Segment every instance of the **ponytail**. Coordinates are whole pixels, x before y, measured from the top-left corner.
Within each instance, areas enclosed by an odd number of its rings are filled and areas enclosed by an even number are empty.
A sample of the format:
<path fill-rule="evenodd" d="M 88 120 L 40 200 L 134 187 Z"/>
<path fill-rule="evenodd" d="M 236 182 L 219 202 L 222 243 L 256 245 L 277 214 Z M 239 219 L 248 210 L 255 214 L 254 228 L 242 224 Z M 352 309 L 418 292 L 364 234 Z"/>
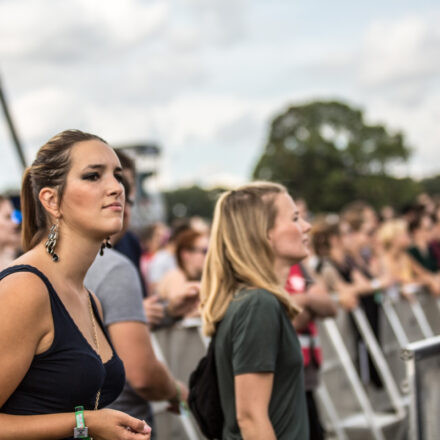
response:
<path fill-rule="evenodd" d="M 34 247 L 42 238 L 47 228 L 47 218 L 44 210 L 38 198 L 38 194 L 35 194 L 32 182 L 32 167 L 27 167 L 24 173 L 22 182 L 21 195 L 22 227 L 22 247 L 24 252 L 26 252 Z"/>

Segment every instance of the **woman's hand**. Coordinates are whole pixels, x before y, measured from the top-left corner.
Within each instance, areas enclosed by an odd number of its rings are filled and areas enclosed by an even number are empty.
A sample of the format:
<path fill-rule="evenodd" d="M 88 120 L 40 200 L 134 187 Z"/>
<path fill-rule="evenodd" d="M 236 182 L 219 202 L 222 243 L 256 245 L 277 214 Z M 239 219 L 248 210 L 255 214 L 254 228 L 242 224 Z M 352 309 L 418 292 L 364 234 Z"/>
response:
<path fill-rule="evenodd" d="M 172 316 L 183 316 L 194 310 L 199 300 L 200 282 L 185 282 L 182 288 L 177 292 L 176 292 L 170 297 L 168 305 L 168 313 Z"/>
<path fill-rule="evenodd" d="M 160 323 L 165 316 L 164 304 L 161 299 L 158 295 L 152 295 L 143 300 L 143 307 L 149 323 L 151 325 L 156 325 Z"/>
<path fill-rule="evenodd" d="M 174 398 L 169 400 L 169 405 L 167 408 L 168 411 L 175 414 L 180 414 L 180 409 L 181 411 L 180 404 L 183 403 L 186 407 L 189 393 L 187 386 L 184 383 L 180 381 L 176 381 L 176 391 L 178 390 L 175 397 Z"/>
<path fill-rule="evenodd" d="M 106 408 L 96 411 L 85 411 L 84 414 L 86 425 L 88 426 L 90 435 L 96 440 L 150 440 L 151 436 L 151 429 L 146 422 L 130 416 L 122 412 Z"/>
<path fill-rule="evenodd" d="M 337 295 L 339 305 L 345 310 L 349 310 L 348 311 L 352 310 L 357 307 L 358 303 L 358 297 L 356 293 L 352 287 L 346 286 L 342 287 L 340 286 L 338 293 L 338 297 Z"/>

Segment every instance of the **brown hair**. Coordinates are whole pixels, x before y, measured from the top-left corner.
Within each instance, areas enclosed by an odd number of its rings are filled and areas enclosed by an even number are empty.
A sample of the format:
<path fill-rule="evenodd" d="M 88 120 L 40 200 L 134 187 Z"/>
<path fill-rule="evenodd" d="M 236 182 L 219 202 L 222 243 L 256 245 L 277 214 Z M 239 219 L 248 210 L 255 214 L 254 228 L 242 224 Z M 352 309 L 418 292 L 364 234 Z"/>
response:
<path fill-rule="evenodd" d="M 39 199 L 39 194 L 42 188 L 48 187 L 57 189 L 59 203 L 60 203 L 65 187 L 67 175 L 70 169 L 71 148 L 77 143 L 90 140 L 97 140 L 106 143 L 103 139 L 95 135 L 76 130 L 66 130 L 56 135 L 40 148 L 34 161 L 31 166 L 27 167 L 23 176 L 21 192 L 21 208 L 23 217 L 22 228 L 22 245 L 25 252 L 31 249 L 40 242 L 49 228 L 49 217 L 42 205 Z"/>
<path fill-rule="evenodd" d="M 124 170 L 126 169 L 130 171 L 134 174 L 136 173 L 136 169 L 135 162 L 128 154 L 119 149 L 114 150 L 116 154 L 117 155 L 122 167 Z"/>
<path fill-rule="evenodd" d="M 195 242 L 198 238 L 202 236 L 201 233 L 192 229 L 189 229 L 179 234 L 176 240 L 176 257 L 179 268 L 185 272 L 182 256 L 182 251 L 189 250 L 193 247 Z"/>
<path fill-rule="evenodd" d="M 311 232 L 312 240 L 312 244 L 314 249 L 317 256 L 322 257 L 328 256 L 330 254 L 331 246 L 330 241 L 332 237 L 340 237 L 339 225 L 336 223 L 329 223 L 325 221 L 314 224 Z"/>

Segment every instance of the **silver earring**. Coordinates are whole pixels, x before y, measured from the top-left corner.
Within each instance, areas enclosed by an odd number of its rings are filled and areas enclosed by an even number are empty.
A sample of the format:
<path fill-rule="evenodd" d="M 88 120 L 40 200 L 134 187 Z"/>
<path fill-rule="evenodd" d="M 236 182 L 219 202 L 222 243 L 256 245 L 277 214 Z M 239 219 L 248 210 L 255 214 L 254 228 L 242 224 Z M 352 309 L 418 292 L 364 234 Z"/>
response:
<path fill-rule="evenodd" d="M 58 256 L 55 252 L 55 247 L 57 243 L 58 235 L 58 220 L 57 223 L 53 224 L 50 229 L 49 233 L 48 238 L 45 244 L 46 250 L 49 255 L 51 255 L 53 261 L 55 262 L 59 261 L 59 257 Z"/>
<path fill-rule="evenodd" d="M 107 248 L 112 248 L 112 245 L 110 241 L 110 238 L 108 237 L 102 242 L 101 247 L 99 252 L 102 257 L 104 254 L 104 249 Z"/>

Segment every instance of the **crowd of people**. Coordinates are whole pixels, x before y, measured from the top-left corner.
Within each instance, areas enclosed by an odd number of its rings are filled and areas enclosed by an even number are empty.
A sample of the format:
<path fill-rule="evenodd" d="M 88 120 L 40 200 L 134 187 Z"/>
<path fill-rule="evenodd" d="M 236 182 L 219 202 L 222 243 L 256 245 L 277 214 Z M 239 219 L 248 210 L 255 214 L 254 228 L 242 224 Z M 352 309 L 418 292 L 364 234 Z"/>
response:
<path fill-rule="evenodd" d="M 311 215 L 305 200 L 292 198 L 281 184 L 257 181 L 220 195 L 212 220 L 197 218 L 175 220 L 170 226 L 158 222 L 136 231 L 130 230 L 131 207 L 135 201 L 135 164 L 128 155 L 112 149 L 101 137 L 70 129 L 55 136 L 40 149 L 33 164 L 25 171 L 21 195 L 21 223 L 8 197 L 0 196 L 0 349 L 3 367 L 0 376 L 0 418 L 3 439 L 64 439 L 93 437 L 100 440 L 157 438 L 150 402 L 168 400 L 170 412 L 179 413 L 188 398 L 188 385 L 178 380 L 157 357 L 152 346 L 151 331 L 175 325 L 181 319 L 201 317 L 205 334 L 213 338 L 221 405 L 224 418 L 222 439 L 325 439 L 325 434 L 313 391 L 317 387 L 322 356 L 316 321 L 360 306 L 365 312 L 375 336 L 380 340 L 379 293 L 398 295 L 411 302 L 419 288 L 440 297 L 440 203 L 424 194 L 399 213 L 389 206 L 377 212 L 368 203 L 356 201 L 335 214 Z M 354 325 L 359 373 L 364 382 L 381 388 L 381 380 Z"/>

